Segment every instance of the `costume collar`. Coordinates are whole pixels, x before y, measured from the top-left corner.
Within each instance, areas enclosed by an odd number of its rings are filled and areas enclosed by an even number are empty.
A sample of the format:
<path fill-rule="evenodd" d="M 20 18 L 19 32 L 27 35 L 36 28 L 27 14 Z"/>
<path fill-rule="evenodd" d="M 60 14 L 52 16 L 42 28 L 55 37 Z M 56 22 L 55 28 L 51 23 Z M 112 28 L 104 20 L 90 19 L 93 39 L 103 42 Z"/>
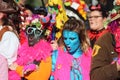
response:
<path fill-rule="evenodd" d="M 98 34 L 102 32 L 105 28 L 101 28 L 103 29 L 96 31 L 98 30 L 90 30 L 90 32 L 94 34 Z"/>

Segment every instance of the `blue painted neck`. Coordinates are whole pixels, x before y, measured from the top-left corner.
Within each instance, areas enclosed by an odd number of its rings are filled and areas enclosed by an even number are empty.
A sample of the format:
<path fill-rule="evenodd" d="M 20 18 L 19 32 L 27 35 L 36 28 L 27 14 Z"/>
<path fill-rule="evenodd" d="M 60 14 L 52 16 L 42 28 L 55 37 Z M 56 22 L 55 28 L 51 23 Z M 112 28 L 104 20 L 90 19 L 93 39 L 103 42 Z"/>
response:
<path fill-rule="evenodd" d="M 80 56 L 82 55 L 82 51 L 83 50 L 79 49 L 73 54 L 71 55 L 75 58 L 81 57 Z"/>

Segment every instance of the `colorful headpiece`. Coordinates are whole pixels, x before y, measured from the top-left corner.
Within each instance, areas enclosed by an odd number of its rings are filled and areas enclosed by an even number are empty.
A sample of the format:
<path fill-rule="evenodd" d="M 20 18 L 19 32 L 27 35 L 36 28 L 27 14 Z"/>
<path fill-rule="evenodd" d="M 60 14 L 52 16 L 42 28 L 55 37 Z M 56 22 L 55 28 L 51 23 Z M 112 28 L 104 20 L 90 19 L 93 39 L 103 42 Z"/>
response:
<path fill-rule="evenodd" d="M 88 7 L 84 0 L 64 0 L 64 4 L 65 6 L 69 6 L 78 12 L 81 16 L 81 18 L 82 16 L 84 20 L 88 19 L 86 17 L 87 12 L 86 14 L 87 10 L 88 12 Z"/>
<path fill-rule="evenodd" d="M 113 5 L 114 5 L 114 9 L 113 7 L 112 12 L 111 10 L 108 18 L 107 17 L 107 21 L 108 27 L 107 27 L 111 32 L 115 32 L 115 29 L 116 31 L 119 25 L 120 27 L 120 21 L 119 23 L 120 19 L 120 0 L 114 0 Z"/>
<path fill-rule="evenodd" d="M 101 10 L 101 8 L 100 4 L 96 5 L 91 5 L 90 8 L 91 12 L 93 10 Z"/>
<path fill-rule="evenodd" d="M 90 11 L 97 11 L 95 10 L 100 11 L 102 12 L 102 16 L 105 17 L 109 16 L 108 15 L 108 11 L 106 10 L 104 5 L 97 3 L 99 4 L 94 5 L 90 5 L 89 8 Z"/>
<path fill-rule="evenodd" d="M 120 0 L 114 0 L 113 5 L 114 5 L 114 9 L 113 7 L 112 11 L 110 11 L 109 19 L 110 21 L 111 22 L 119 18 L 120 18 Z"/>

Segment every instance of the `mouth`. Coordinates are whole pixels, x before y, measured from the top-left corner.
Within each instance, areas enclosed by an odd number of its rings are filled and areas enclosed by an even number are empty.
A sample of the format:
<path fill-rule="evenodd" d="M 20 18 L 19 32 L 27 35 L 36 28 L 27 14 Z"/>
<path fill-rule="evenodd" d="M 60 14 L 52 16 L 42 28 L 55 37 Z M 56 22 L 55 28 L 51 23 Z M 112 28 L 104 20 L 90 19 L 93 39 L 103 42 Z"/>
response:
<path fill-rule="evenodd" d="M 34 44 L 35 43 L 33 38 L 31 37 L 28 38 L 29 46 L 33 46 Z"/>
<path fill-rule="evenodd" d="M 30 46 L 34 46 L 34 43 L 30 42 L 29 45 Z"/>
<path fill-rule="evenodd" d="M 68 46 L 66 47 L 67 51 L 70 51 L 72 49 Z"/>
<path fill-rule="evenodd" d="M 29 41 L 33 41 L 34 37 L 32 36 L 28 36 L 28 39 Z"/>
<path fill-rule="evenodd" d="M 94 22 L 90 22 L 90 24 L 94 24 Z"/>

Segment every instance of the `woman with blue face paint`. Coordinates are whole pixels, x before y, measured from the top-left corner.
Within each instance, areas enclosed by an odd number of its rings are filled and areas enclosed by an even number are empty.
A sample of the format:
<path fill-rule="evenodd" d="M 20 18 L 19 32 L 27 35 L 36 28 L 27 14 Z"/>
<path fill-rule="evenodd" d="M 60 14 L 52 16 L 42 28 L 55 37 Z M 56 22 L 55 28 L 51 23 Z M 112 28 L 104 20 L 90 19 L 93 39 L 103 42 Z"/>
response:
<path fill-rule="evenodd" d="M 57 50 L 54 50 L 53 54 L 52 55 L 52 73 L 50 79 L 51 80 L 90 80 L 89 75 L 90 70 L 91 56 L 92 51 L 90 47 L 90 43 L 86 33 L 85 27 L 81 21 L 77 20 L 74 18 L 70 18 L 64 25 L 62 33 L 62 36 L 59 41 L 60 44 Z"/>

